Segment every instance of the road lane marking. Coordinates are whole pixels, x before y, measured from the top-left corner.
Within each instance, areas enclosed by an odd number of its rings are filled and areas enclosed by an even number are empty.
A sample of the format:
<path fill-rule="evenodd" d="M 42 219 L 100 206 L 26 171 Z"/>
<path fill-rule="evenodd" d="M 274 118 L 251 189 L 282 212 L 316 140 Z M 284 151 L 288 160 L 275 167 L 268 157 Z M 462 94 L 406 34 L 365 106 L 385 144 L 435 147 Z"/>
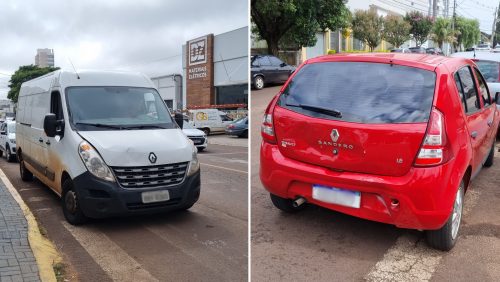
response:
<path fill-rule="evenodd" d="M 199 163 L 201 164 L 205 166 L 206 166 L 222 169 L 230 171 L 242 173 L 247 174 L 248 172 L 246 171 L 234 169 L 221 166 L 213 165 L 205 163 Z"/>
<path fill-rule="evenodd" d="M 73 236 L 103 270 L 111 277 L 113 281 L 159 281 L 147 271 L 134 259 L 130 256 L 120 247 L 107 236 L 98 230 L 91 227 L 75 227 L 64 221 L 60 222 Z"/>
<path fill-rule="evenodd" d="M 384 255 L 383 259 L 376 264 L 369 274 L 365 275 L 365 280 L 370 281 L 429 281 L 439 265 L 443 255 L 443 252 L 433 249 L 426 244 L 423 234 L 418 235 L 407 233 L 398 238 L 396 242 Z M 477 203 L 481 193 L 471 187 L 467 191 L 463 209 L 463 215 L 467 215 Z"/>

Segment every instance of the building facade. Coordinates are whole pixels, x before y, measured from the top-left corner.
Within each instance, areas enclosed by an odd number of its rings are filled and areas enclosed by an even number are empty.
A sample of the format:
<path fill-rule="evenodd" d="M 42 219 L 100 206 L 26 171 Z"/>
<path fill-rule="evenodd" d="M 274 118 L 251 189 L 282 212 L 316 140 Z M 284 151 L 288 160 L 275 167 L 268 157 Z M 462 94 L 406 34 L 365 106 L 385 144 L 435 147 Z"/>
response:
<path fill-rule="evenodd" d="M 40 67 L 53 67 L 54 65 L 54 53 L 53 49 L 43 48 L 45 49 L 37 49 L 37 53 L 35 57 L 35 65 L 39 66 Z"/>
<path fill-rule="evenodd" d="M 182 75 L 178 74 L 172 74 L 168 75 L 156 77 L 152 77 L 151 79 L 155 85 L 158 90 L 160 95 L 170 110 L 184 109 L 184 102 L 182 98 L 182 88 L 183 82 Z"/>
<path fill-rule="evenodd" d="M 183 81 L 183 105 L 185 108 L 217 106 L 222 107 L 240 107 L 248 104 L 248 69 L 249 65 L 248 54 L 248 27 L 243 27 L 238 29 L 217 35 L 209 34 L 188 41 L 183 47 L 182 53 Z"/>

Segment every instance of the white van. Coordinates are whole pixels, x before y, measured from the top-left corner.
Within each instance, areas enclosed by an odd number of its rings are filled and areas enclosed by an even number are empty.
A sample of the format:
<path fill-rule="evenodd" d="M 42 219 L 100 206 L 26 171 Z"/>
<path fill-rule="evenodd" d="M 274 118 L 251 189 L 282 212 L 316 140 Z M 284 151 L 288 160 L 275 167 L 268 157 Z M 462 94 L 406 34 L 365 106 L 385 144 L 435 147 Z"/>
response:
<path fill-rule="evenodd" d="M 118 215 L 151 213 L 171 210 L 188 209 L 198 200 L 200 192 L 200 172 L 196 148 L 177 125 L 182 126 L 182 117 L 173 119 L 150 79 L 141 73 L 88 71 L 77 72 L 57 71 L 21 84 L 16 123 L 16 141 L 22 181 L 30 181 L 35 176 L 61 197 L 64 215 L 70 224 L 81 224 L 88 218 L 100 218 Z"/>
<path fill-rule="evenodd" d="M 194 127 L 205 132 L 206 136 L 212 133 L 224 133 L 226 126 L 232 123 L 233 119 L 229 117 L 226 113 L 217 109 L 194 109 L 189 111 L 190 119 Z"/>

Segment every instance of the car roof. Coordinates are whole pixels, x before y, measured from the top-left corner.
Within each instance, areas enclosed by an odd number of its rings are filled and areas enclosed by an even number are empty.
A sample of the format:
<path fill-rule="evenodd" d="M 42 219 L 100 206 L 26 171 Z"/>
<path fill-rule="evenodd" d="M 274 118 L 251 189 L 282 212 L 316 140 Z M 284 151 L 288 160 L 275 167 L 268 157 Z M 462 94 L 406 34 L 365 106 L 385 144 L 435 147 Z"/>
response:
<path fill-rule="evenodd" d="M 500 53 L 487 52 L 481 51 L 476 52 L 472 51 L 468 51 L 466 52 L 458 52 L 451 55 L 453 57 L 458 57 L 471 59 L 482 60 L 488 60 L 493 61 L 500 62 Z"/>
<path fill-rule="evenodd" d="M 305 62 L 307 64 L 311 63 L 330 62 L 362 62 L 385 63 L 392 63 L 400 65 L 414 66 L 417 67 L 430 70 L 434 70 L 438 66 L 442 64 L 448 65 L 452 65 L 459 61 L 465 64 L 465 60 L 460 60 L 460 58 L 454 58 L 429 54 L 407 53 L 357 53 L 347 54 L 326 55 L 310 59 Z"/>

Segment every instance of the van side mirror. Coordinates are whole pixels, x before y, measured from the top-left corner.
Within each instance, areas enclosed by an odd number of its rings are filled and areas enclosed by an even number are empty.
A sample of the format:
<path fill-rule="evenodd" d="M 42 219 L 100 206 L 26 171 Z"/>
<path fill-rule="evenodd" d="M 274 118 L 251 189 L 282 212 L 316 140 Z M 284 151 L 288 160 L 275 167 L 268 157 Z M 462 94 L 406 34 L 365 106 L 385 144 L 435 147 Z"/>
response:
<path fill-rule="evenodd" d="M 52 113 L 45 115 L 43 126 L 45 133 L 48 137 L 54 137 L 58 134 L 61 138 L 62 137 L 64 132 L 64 121 L 62 120 L 58 120 L 56 119 L 56 115 Z"/>
<path fill-rule="evenodd" d="M 184 118 L 182 113 L 175 113 L 174 118 L 175 121 L 181 129 L 183 128 Z"/>

